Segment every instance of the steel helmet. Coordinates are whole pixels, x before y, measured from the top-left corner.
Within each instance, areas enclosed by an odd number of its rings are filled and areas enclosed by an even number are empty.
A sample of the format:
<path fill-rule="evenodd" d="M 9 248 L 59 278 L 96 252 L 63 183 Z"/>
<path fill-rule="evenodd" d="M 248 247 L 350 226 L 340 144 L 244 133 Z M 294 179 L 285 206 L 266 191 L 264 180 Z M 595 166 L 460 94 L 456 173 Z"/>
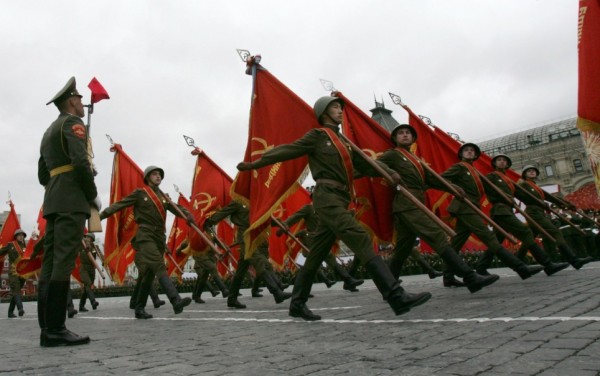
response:
<path fill-rule="evenodd" d="M 95 237 L 94 233 L 89 232 L 85 234 L 84 237 L 88 237 L 89 238 L 93 241 L 95 241 Z"/>
<path fill-rule="evenodd" d="M 507 168 L 510 168 L 512 165 L 512 161 L 507 155 L 503 154 L 498 154 L 494 156 L 491 161 L 491 167 L 494 168 L 495 168 L 495 163 L 497 158 L 502 157 L 504 157 L 507 161 Z"/>
<path fill-rule="evenodd" d="M 536 176 L 539 176 L 540 172 L 539 172 L 538 168 L 533 165 L 527 165 L 523 168 L 521 176 L 524 180 L 525 179 L 525 175 L 526 171 L 530 169 L 534 169 L 536 172 Z"/>
<path fill-rule="evenodd" d="M 470 146 L 474 148 L 476 153 L 476 158 L 474 159 L 478 159 L 479 158 L 481 154 L 481 150 L 480 149 L 476 144 L 472 143 L 465 143 L 459 148 L 458 153 L 458 159 L 461 160 L 462 160 L 462 152 L 465 147 Z"/>
<path fill-rule="evenodd" d="M 320 119 L 330 104 L 334 102 L 339 102 L 342 106 L 344 105 L 344 101 L 340 98 L 331 96 L 323 96 L 318 99 L 315 103 L 313 107 L 314 113 L 316 117 L 318 122 L 320 123 Z"/>
<path fill-rule="evenodd" d="M 396 139 L 395 141 L 396 133 L 401 129 L 409 129 L 413 137 L 413 142 L 416 142 L 417 138 L 417 133 L 415 129 L 411 125 L 407 124 L 400 124 L 392 130 L 390 138 L 393 143 L 396 144 Z"/>
<path fill-rule="evenodd" d="M 163 178 L 164 180 L 164 170 L 161 168 L 157 166 L 151 165 L 152 166 L 148 166 L 144 171 L 144 182 L 147 183 L 147 177 L 154 171 L 159 171 L 162 180 Z"/>
<path fill-rule="evenodd" d="M 18 236 L 16 235 L 23 234 L 25 238 L 27 235 L 23 230 L 19 228 L 20 229 L 16 229 L 13 235 L 13 239 L 14 239 Z"/>

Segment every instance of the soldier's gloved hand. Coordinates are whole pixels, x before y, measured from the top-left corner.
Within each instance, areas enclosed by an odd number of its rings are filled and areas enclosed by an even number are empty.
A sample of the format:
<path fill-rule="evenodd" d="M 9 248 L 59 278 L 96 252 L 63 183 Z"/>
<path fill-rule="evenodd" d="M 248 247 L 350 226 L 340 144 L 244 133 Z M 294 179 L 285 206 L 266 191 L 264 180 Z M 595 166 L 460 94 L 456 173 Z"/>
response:
<path fill-rule="evenodd" d="M 102 207 L 102 205 L 101 200 L 99 196 L 95 196 L 97 197 L 93 199 L 91 204 L 96 207 L 97 210 L 100 211 Z"/>
<path fill-rule="evenodd" d="M 404 185 L 401 176 L 396 172 L 394 172 L 391 176 L 393 183 L 394 186 L 400 185 Z"/>
<path fill-rule="evenodd" d="M 206 220 L 203 225 L 203 230 L 206 232 L 210 231 L 210 230 L 212 226 L 212 224 L 207 220 Z"/>
<path fill-rule="evenodd" d="M 241 162 L 237 165 L 237 169 L 240 171 L 246 171 L 251 170 L 253 169 L 252 162 Z"/>
<path fill-rule="evenodd" d="M 284 234 L 284 230 L 281 228 L 280 228 L 276 231 L 276 235 L 279 237 L 283 235 Z"/>
<path fill-rule="evenodd" d="M 186 217 L 186 221 L 188 225 L 196 225 L 194 216 L 192 214 L 188 214 Z"/>

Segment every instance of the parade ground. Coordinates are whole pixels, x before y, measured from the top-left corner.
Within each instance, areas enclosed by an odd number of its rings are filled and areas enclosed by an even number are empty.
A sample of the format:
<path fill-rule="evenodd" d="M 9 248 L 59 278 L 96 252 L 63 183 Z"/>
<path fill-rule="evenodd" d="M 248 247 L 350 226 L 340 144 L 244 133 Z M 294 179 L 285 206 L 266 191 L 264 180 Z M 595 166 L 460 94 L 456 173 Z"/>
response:
<path fill-rule="evenodd" d="M 322 321 L 308 322 L 287 316 L 288 301 L 277 305 L 265 289 L 263 298 L 251 298 L 248 290 L 242 290 L 241 302 L 249 306 L 245 310 L 227 309 L 225 299 L 203 294 L 206 304 L 193 303 L 181 314 L 175 316 L 169 304 L 157 309 L 151 306 L 146 310 L 155 316 L 149 320 L 136 320 L 127 297 L 99 299 L 100 305 L 97 310 L 81 313 L 67 320 L 67 327 L 77 333 L 90 335 L 91 344 L 73 347 L 40 348 L 35 302 L 25 302 L 25 317 L 12 319 L 5 318 L 8 304 L 1 304 L 0 333 L 1 375 L 146 375 L 528 375 L 600 375 L 600 262 L 593 262 L 576 272 L 572 267 L 549 278 L 542 273 L 524 281 L 509 269 L 490 269 L 502 277 L 497 283 L 474 294 L 463 288 L 443 288 L 441 278 L 431 280 L 425 275 L 403 277 L 402 286 L 410 292 L 430 291 L 433 296 L 429 302 L 401 316 L 395 316 L 369 279 L 356 294 L 344 291 L 340 281 L 329 290 L 322 284 L 315 284 L 308 306 L 323 317 Z"/>

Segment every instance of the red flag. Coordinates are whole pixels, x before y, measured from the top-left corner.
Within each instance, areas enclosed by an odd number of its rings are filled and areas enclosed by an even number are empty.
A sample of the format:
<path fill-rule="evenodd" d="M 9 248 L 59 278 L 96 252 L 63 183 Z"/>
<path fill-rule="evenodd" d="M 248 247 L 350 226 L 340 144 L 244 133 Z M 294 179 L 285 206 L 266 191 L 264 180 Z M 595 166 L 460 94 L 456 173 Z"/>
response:
<path fill-rule="evenodd" d="M 232 254 L 224 254 L 220 255 L 221 261 L 217 263 L 217 268 L 220 276 L 224 278 L 228 274 L 230 270 L 234 270 L 237 266 L 237 261 L 240 257 L 239 248 L 240 247 L 234 246 L 230 248 Z M 217 226 L 217 236 L 222 240 L 228 245 L 230 245 L 234 242 L 236 231 L 234 227 L 227 221 L 221 221 Z"/>
<path fill-rule="evenodd" d="M 107 222 L 105 240 L 105 258 L 107 270 L 112 276 L 112 280 L 118 285 L 122 284 L 128 267 L 134 260 L 135 252 L 131 245 L 131 241 L 137 232 L 138 226 L 134 220 L 133 212 L 133 208 L 129 207 L 122 210 L 107 218 Z M 120 144 L 115 144 L 110 148 L 114 153 L 113 168 L 111 182 L 110 204 L 119 201 L 137 188 L 144 188 L 143 172 L 123 150 Z"/>
<path fill-rule="evenodd" d="M 249 135 L 244 160 L 248 162 L 259 158 L 262 154 L 278 145 L 291 143 L 301 137 L 309 130 L 319 126 L 312 110 L 307 104 L 260 65 L 252 63 L 253 87 L 249 126 Z M 246 258 L 250 257 L 257 246 L 266 239 L 270 223 L 270 215 L 287 197 L 301 186 L 297 183 L 307 165 L 307 157 L 302 157 L 256 170 L 239 173 L 232 188 L 232 197 L 250 204 L 250 227 L 245 234 Z"/>
<path fill-rule="evenodd" d="M 110 98 L 106 90 L 105 89 L 95 77 L 92 79 L 88 85 L 88 87 L 91 91 L 91 103 L 93 104 L 98 102 L 104 99 L 108 99 Z"/>
<path fill-rule="evenodd" d="M 287 236 L 277 236 L 276 233 L 278 227 L 274 227 L 274 231 L 271 231 L 269 242 L 269 251 L 270 257 L 280 271 L 285 266 L 286 256 L 287 256 L 294 261 L 298 253 L 301 249 L 297 243 Z M 283 222 L 291 215 L 312 201 L 310 195 L 306 189 L 300 188 L 286 199 L 272 215 Z M 290 227 L 291 233 L 296 234 L 305 227 L 303 220 Z"/>
<path fill-rule="evenodd" d="M 17 264 L 16 268 L 19 275 L 23 278 L 27 278 L 38 274 L 41 268 L 43 251 L 41 251 L 32 261 L 31 256 L 37 243 L 42 240 L 45 234 L 46 221 L 43 217 L 43 208 L 40 208 L 38 215 L 36 227 L 28 241 L 23 257 Z"/>
<path fill-rule="evenodd" d="M 4 247 L 14 240 L 14 234 L 16 230 L 20 228 L 20 225 L 17 213 L 16 212 L 12 200 L 9 200 L 10 211 L 4 223 L 0 232 L 0 248 Z M 1 274 L 3 269 L 4 263 L 4 256 L 0 256 L 0 272 Z"/>
<path fill-rule="evenodd" d="M 177 250 L 182 243 L 187 237 L 190 230 L 186 220 L 183 218 L 175 216 L 167 242 L 167 251 L 171 253 L 171 257 L 167 257 L 167 275 L 171 276 L 175 274 L 179 278 L 183 277 L 179 271 L 179 268 L 183 269 L 188 259 L 190 254 L 185 252 L 177 253 Z M 178 204 L 191 211 L 191 206 L 189 200 L 181 193 L 179 193 Z M 172 262 L 175 260 L 176 264 Z M 176 265 L 180 266 L 178 269 Z"/>
<path fill-rule="evenodd" d="M 600 195 L 600 38 L 600 0 L 579 0 L 578 27 L 578 111 L 577 126 L 581 131 L 595 179 L 596 189 Z"/>

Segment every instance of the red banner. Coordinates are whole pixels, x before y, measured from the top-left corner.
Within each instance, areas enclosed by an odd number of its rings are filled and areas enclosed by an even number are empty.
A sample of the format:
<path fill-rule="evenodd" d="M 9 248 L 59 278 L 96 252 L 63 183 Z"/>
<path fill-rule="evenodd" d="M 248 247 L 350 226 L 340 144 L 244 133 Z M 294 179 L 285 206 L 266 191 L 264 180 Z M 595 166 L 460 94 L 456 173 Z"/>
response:
<path fill-rule="evenodd" d="M 253 89 L 250 116 L 248 141 L 244 161 L 249 162 L 259 158 L 265 152 L 279 145 L 290 143 L 300 138 L 309 130 L 318 126 L 312 110 L 306 103 L 261 66 L 250 62 L 253 79 Z M 258 244 L 266 238 L 270 224 L 270 216 L 287 197 L 301 186 L 296 182 L 302 175 L 307 165 L 307 157 L 302 157 L 259 169 L 239 173 L 232 187 L 232 197 L 250 204 L 250 226 L 245 235 L 245 241 L 247 245 L 246 258 L 251 256 Z"/>
<path fill-rule="evenodd" d="M 88 85 L 88 87 L 91 91 L 91 103 L 93 104 L 98 102 L 104 99 L 108 99 L 110 98 L 106 90 L 105 89 L 95 77 L 92 79 Z"/>
<path fill-rule="evenodd" d="M 237 267 L 237 261 L 240 257 L 239 248 L 240 247 L 234 246 L 230 248 L 232 254 L 226 254 L 218 255 L 221 261 L 217 261 L 217 268 L 219 273 L 221 277 L 225 278 L 229 271 L 234 271 Z M 222 240 L 228 245 L 232 245 L 234 241 L 236 232 L 234 227 L 227 221 L 221 221 L 217 226 L 217 236 Z"/>
<path fill-rule="evenodd" d="M 105 240 L 105 257 L 107 272 L 111 273 L 113 281 L 118 285 L 122 284 L 128 267 L 134 260 L 135 252 L 131 245 L 131 241 L 137 232 L 138 226 L 134 220 L 133 207 L 129 207 L 122 210 L 107 218 L 107 222 Z M 143 172 L 123 150 L 120 144 L 115 144 L 110 148 L 114 153 L 113 167 L 111 183 L 110 204 L 117 202 L 138 188 L 144 187 Z"/>
<path fill-rule="evenodd" d="M 0 248 L 7 246 L 10 242 L 14 240 L 14 234 L 16 230 L 20 228 L 20 225 L 17 213 L 16 212 L 12 200 L 9 201 L 10 210 L 8 215 L 4 223 L 0 232 Z M 5 256 L 0 256 L 0 275 L 3 269 Z"/>
<path fill-rule="evenodd" d="M 38 215 L 36 227 L 28 241 L 23 257 L 19 261 L 16 266 L 17 272 L 22 278 L 28 278 L 38 274 L 41 268 L 43 251 L 42 251 L 32 260 L 31 256 L 37 243 L 42 240 L 45 234 L 46 221 L 43 217 L 43 208 L 40 208 Z"/>
<path fill-rule="evenodd" d="M 177 250 L 182 243 L 187 237 L 190 230 L 186 220 L 183 218 L 175 216 L 167 242 L 167 252 L 169 252 L 172 257 L 167 257 L 167 272 L 169 276 L 175 275 L 180 279 L 182 276 L 178 268 L 183 269 L 187 261 L 190 254 L 186 252 L 177 253 Z M 189 200 L 181 193 L 179 192 L 178 205 L 182 206 L 191 212 L 191 206 Z"/>

